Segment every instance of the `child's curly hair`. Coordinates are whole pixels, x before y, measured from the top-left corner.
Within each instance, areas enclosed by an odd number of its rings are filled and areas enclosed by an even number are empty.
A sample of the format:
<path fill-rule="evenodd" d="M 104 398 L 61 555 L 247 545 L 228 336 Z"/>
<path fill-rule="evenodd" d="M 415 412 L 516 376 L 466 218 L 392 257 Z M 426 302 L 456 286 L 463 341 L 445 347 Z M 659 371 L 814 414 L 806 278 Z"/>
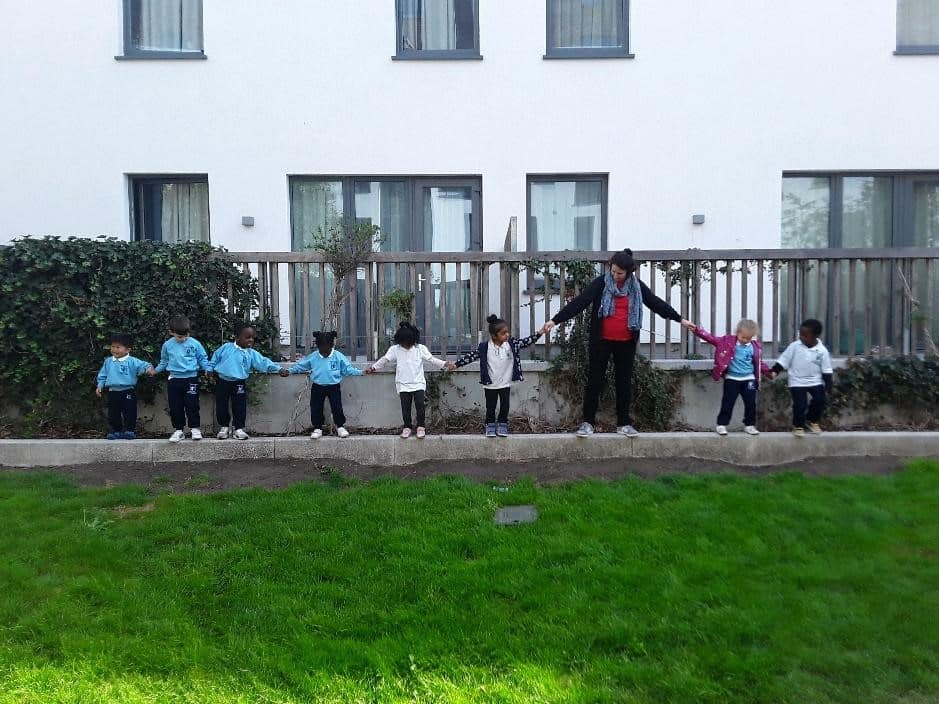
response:
<path fill-rule="evenodd" d="M 394 342 L 402 347 L 409 348 L 417 344 L 420 339 L 420 330 L 408 321 L 401 321 L 393 339 Z"/>

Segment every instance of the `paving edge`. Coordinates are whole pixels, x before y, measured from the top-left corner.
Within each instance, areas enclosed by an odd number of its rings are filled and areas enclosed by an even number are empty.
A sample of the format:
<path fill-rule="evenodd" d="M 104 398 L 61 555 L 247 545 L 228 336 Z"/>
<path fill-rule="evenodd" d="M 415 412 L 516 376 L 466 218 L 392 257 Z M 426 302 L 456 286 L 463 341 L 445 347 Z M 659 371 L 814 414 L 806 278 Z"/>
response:
<path fill-rule="evenodd" d="M 826 457 L 939 457 L 939 432 L 833 432 L 799 439 L 788 433 L 765 433 L 756 438 L 736 433 L 723 438 L 711 433 L 646 433 L 632 440 L 616 434 L 599 434 L 585 440 L 569 434 L 517 434 L 505 439 L 486 439 L 478 436 L 456 435 L 403 440 L 394 436 L 353 436 L 345 440 L 331 437 L 313 441 L 305 437 L 261 437 L 243 441 L 206 439 L 200 442 L 185 441 L 174 445 L 162 440 L 109 441 L 105 440 L 0 440 L 0 467 L 48 467 L 117 462 L 161 463 L 242 460 L 299 460 L 320 461 L 341 460 L 367 466 L 406 466 L 422 462 L 471 460 L 501 462 L 600 460 L 642 458 L 693 458 L 746 466 L 766 466 Z"/>

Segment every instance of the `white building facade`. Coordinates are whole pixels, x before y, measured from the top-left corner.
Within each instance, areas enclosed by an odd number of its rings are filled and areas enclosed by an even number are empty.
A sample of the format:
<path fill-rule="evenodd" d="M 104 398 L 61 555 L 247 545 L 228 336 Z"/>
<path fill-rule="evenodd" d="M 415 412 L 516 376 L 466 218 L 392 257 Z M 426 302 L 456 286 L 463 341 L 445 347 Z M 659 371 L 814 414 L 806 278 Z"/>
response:
<path fill-rule="evenodd" d="M 240 0 L 53 0 L 39 4 L 2 1 L 7 28 L 0 77 L 1 242 L 23 235 L 106 235 L 124 239 L 205 239 L 235 251 L 288 251 L 305 247 L 313 230 L 345 214 L 382 225 L 386 250 L 501 250 L 510 216 L 519 217 L 519 249 L 649 249 L 939 245 L 939 0 L 708 0 L 276 0 L 265 4 Z"/>

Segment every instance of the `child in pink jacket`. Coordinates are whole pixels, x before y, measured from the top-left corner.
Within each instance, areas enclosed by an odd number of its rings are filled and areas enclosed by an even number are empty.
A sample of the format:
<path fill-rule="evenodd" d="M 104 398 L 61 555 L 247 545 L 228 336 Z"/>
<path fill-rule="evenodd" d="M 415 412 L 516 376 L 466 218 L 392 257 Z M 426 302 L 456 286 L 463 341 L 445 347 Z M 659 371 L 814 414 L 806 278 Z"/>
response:
<path fill-rule="evenodd" d="M 753 320 L 743 319 L 737 325 L 735 334 L 718 337 L 699 327 L 695 331 L 696 336 L 715 347 L 714 364 L 712 375 L 715 381 L 724 380 L 723 396 L 717 420 L 716 433 L 722 436 L 727 436 L 727 430 L 738 395 L 742 397 L 744 402 L 744 432 L 750 435 L 758 435 L 759 431 L 755 427 L 757 391 L 761 377 L 773 378 L 774 374 L 762 358 L 762 350 L 759 342 L 755 339 L 759 332 L 759 325 Z"/>

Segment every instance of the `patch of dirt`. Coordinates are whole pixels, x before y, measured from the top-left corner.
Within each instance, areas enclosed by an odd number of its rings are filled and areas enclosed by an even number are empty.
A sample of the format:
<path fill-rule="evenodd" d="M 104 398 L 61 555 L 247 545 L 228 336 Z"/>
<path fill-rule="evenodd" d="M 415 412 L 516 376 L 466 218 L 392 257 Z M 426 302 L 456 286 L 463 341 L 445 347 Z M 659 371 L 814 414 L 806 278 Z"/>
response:
<path fill-rule="evenodd" d="M 133 484 L 146 486 L 152 493 L 208 493 L 241 488 L 279 489 L 304 481 L 334 481 L 339 477 L 367 481 L 389 476 L 405 479 L 418 479 L 446 475 L 461 475 L 476 481 L 513 481 L 529 476 L 539 483 L 555 483 L 589 478 L 607 480 L 633 475 L 651 479 L 668 474 L 702 474 L 733 473 L 749 476 L 763 476 L 785 471 L 794 471 L 810 476 L 878 475 L 896 472 L 902 469 L 908 459 L 885 457 L 835 457 L 762 467 L 740 466 L 720 462 L 690 458 L 647 459 L 643 458 L 601 460 L 490 464 L 470 461 L 427 462 L 405 467 L 368 467 L 341 461 L 320 462 L 303 460 L 243 460 L 197 463 L 167 463 L 156 465 L 141 463 L 106 463 L 44 469 L 24 469 L 0 468 L 3 472 L 56 472 L 71 477 L 78 485 L 93 487 Z M 115 512 L 120 518 L 152 509 L 152 503 L 139 507 L 115 507 Z"/>

